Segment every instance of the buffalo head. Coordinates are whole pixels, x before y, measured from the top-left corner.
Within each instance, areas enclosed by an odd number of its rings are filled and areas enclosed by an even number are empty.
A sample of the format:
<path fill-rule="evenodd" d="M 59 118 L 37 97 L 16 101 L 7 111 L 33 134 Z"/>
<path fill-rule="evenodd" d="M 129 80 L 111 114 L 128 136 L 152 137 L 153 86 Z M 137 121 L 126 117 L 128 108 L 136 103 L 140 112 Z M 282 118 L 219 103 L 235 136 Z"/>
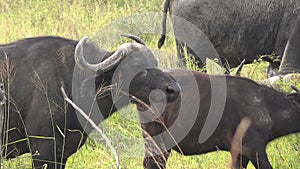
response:
<path fill-rule="evenodd" d="M 131 84 L 130 85 L 129 91 L 134 94 L 134 96 L 138 97 L 141 101 L 147 104 L 161 102 L 171 102 L 175 100 L 178 96 L 180 91 L 180 88 L 178 84 L 173 82 L 175 81 L 172 77 L 168 75 L 163 73 L 160 69 L 151 68 L 139 72 L 134 78 Z"/>
<path fill-rule="evenodd" d="M 101 62 L 96 64 L 91 64 L 86 61 L 84 57 L 83 47 L 86 44 L 87 38 L 85 37 L 81 39 L 76 47 L 75 54 L 75 60 L 78 66 L 83 69 L 97 74 L 97 79 L 109 76 L 110 84 L 105 84 L 113 86 L 109 96 L 112 98 L 113 106 L 120 108 L 126 105 L 130 100 L 132 101 L 137 99 L 149 105 L 152 102 L 171 102 L 177 98 L 180 92 L 180 88 L 174 79 L 160 70 L 153 54 L 143 43 L 125 43 L 118 47 L 118 49 L 111 55 Z M 102 101 L 98 99 L 98 106 L 101 107 L 101 103 Z M 103 80 L 106 82 L 109 80 Z"/>

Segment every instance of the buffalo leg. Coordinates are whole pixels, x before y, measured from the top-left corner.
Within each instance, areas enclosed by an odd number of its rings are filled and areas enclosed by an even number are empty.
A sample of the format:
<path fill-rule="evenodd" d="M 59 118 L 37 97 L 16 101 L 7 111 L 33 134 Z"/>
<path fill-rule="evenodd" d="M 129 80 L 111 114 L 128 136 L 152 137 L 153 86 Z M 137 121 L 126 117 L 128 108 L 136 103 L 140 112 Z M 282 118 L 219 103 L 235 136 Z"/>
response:
<path fill-rule="evenodd" d="M 248 162 L 249 164 L 249 159 L 247 157 L 240 154 L 241 155 L 239 155 L 237 160 L 234 160 L 237 162 L 234 164 L 232 164 L 232 169 L 242 169 L 247 168 Z"/>
<path fill-rule="evenodd" d="M 164 131 L 163 127 L 160 123 L 154 122 L 150 122 L 148 123 L 142 123 L 143 135 L 145 142 L 145 148 L 146 152 L 145 153 L 145 157 L 143 163 L 144 168 L 147 169 L 163 169 L 166 167 L 166 163 L 170 153 L 170 150 L 167 150 L 165 146 L 163 137 L 159 134 Z M 142 117 L 141 115 L 140 118 Z"/>
<path fill-rule="evenodd" d="M 186 57 L 188 57 L 191 59 L 188 61 L 192 61 L 200 68 L 204 67 L 204 65 L 200 58 L 198 58 L 195 52 L 189 47 L 185 45 L 185 44 L 178 40 L 176 40 L 176 42 L 177 56 L 179 61 L 178 66 L 181 67 L 185 67 L 187 66 L 187 62 Z M 184 48 L 186 48 L 186 52 L 185 54 Z M 187 55 L 187 56 L 184 55 L 188 54 Z"/>
<path fill-rule="evenodd" d="M 54 142 L 53 140 L 37 139 L 33 139 L 35 140 L 31 140 L 31 148 L 32 152 L 33 168 L 36 169 L 46 168 L 49 169 L 63 169 L 65 168 L 66 158 L 62 158 L 62 157 L 61 153 L 57 152 L 59 150 L 56 148 L 54 148 Z"/>
<path fill-rule="evenodd" d="M 272 169 L 272 167 L 268 159 L 265 149 L 261 149 L 263 150 L 260 150 L 256 152 L 251 156 L 250 160 L 254 166 L 258 169 Z"/>
<path fill-rule="evenodd" d="M 247 168 L 248 162 L 249 164 L 249 159 L 247 157 L 243 156 L 241 156 L 242 160 L 242 168 Z"/>
<path fill-rule="evenodd" d="M 149 137 L 145 139 L 145 148 L 146 152 L 145 153 L 145 157 L 143 163 L 145 169 L 164 169 L 166 166 L 167 160 L 170 154 L 170 151 L 172 150 L 166 150 L 163 140 L 160 136 L 156 137 Z"/>
<path fill-rule="evenodd" d="M 148 155 L 150 154 L 146 152 L 145 159 L 144 157 L 143 165 L 145 169 L 162 169 L 166 168 L 166 163 L 168 158 L 170 154 L 170 150 L 166 152 L 165 152 L 162 154 L 151 156 Z"/>
<path fill-rule="evenodd" d="M 178 65 L 180 67 L 186 67 L 186 62 L 184 50 L 184 45 L 181 41 L 177 40 L 176 41 L 176 47 L 177 51 Z"/>
<path fill-rule="evenodd" d="M 199 68 L 203 68 L 205 65 L 205 63 L 203 63 L 201 59 L 206 59 L 204 58 L 199 57 L 195 51 L 190 48 L 191 47 L 186 46 L 187 54 L 190 60 L 193 61 L 194 64 Z M 203 61 L 205 62 L 205 60 Z"/>
<path fill-rule="evenodd" d="M 243 141 L 243 145 L 244 149 L 243 150 L 243 155 L 247 157 L 257 169 L 272 169 L 272 167 L 268 159 L 266 151 L 265 152 L 266 146 L 266 142 L 264 136 L 257 132 L 257 129 L 251 129 L 247 134 L 244 139 Z"/>
<path fill-rule="evenodd" d="M 34 169 L 45 167 L 48 169 L 64 169 L 66 164 L 67 158 L 76 152 L 78 148 L 80 148 L 85 142 L 87 138 L 87 136 L 86 135 L 82 135 L 78 132 L 74 132 L 68 131 L 65 134 L 65 144 L 63 140 L 64 138 L 60 137 L 59 133 L 56 133 L 55 144 L 56 142 L 56 148 L 54 148 L 54 141 L 52 140 L 31 140 L 33 141 L 37 141 L 32 144 L 37 146 L 31 150 L 34 152 L 36 149 L 36 152 L 38 153 L 33 153 L 33 163 Z"/>
<path fill-rule="evenodd" d="M 76 132 L 67 132 L 66 135 L 66 139 L 64 144 L 62 138 L 57 136 L 56 139 L 56 148 L 54 152 L 53 142 L 54 141 L 50 140 L 45 141 L 39 140 L 41 142 L 37 142 L 36 153 L 33 153 L 33 168 L 36 169 L 45 167 L 48 169 L 64 169 L 66 164 L 67 158 L 77 151 L 76 150 L 82 146 L 85 142 L 87 137 L 86 135 L 81 135 L 80 133 Z"/>
<path fill-rule="evenodd" d="M 146 152 L 145 153 L 145 157 L 143 163 L 145 169 L 164 169 L 166 166 L 167 160 L 170 154 L 170 150 L 166 150 L 165 146 L 164 145 L 163 140 L 160 136 L 158 137 L 151 137 L 145 138 L 145 148 Z"/>

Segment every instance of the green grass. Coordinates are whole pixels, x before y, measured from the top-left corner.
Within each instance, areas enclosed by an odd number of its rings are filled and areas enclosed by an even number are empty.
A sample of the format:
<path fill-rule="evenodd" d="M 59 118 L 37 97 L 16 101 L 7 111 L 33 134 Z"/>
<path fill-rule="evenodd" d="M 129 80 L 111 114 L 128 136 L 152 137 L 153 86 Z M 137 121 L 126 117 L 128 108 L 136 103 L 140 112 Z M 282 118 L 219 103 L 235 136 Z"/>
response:
<path fill-rule="evenodd" d="M 154 18 L 156 13 L 161 13 L 163 2 L 160 0 L 93 0 L 53 0 L 49 1 L 45 0 L 0 0 L 0 33 L 1 35 L 0 44 L 8 43 L 22 38 L 35 36 L 48 35 L 56 35 L 75 39 L 79 39 L 86 35 L 96 38 L 100 38 L 104 48 L 108 49 L 125 40 L 115 35 L 119 32 L 113 27 L 122 22 L 121 28 L 127 31 L 121 33 L 128 33 L 133 32 L 143 38 L 156 55 L 161 68 L 170 68 L 176 66 L 176 52 L 174 38 L 167 38 L 165 45 L 161 50 L 156 50 L 156 45 L 160 32 L 160 19 Z M 142 168 L 144 148 L 142 143 L 141 132 L 137 119 L 137 113 L 133 105 L 114 115 L 104 122 L 99 125 L 112 141 L 118 152 L 122 168 Z M 115 168 L 115 163 L 113 155 L 100 136 L 95 133 L 80 150 L 69 158 L 66 168 L 85 168 L 89 169 L 100 168 Z M 300 168 L 300 136 L 296 134 L 272 142 L 267 149 L 271 163 L 276 168 L 293 169 Z M 216 168 L 230 168 L 230 153 L 219 151 L 203 155 L 193 156 L 183 156 L 173 151 L 168 162 L 168 168 L 176 169 L 195 168 L 215 169 Z M 265 73 L 266 63 L 261 62 L 245 66 L 242 72 L 242 76 L 257 80 L 265 79 Z M 13 169 L 22 168 L 31 168 L 30 154 L 26 154 L 13 160 L 2 161 L 2 168 L 9 168 Z M 149 12 L 154 12 L 148 17 L 146 16 Z M 117 38 L 117 42 L 113 41 Z M 138 23 L 143 25 L 136 25 Z"/>

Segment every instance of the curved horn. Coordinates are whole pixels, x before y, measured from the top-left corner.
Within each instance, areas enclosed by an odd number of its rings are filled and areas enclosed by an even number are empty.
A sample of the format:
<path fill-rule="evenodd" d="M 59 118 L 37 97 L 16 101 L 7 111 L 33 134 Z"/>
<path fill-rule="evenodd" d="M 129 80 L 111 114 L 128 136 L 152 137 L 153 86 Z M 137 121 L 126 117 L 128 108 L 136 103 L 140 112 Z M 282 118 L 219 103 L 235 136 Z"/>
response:
<path fill-rule="evenodd" d="M 145 42 L 139 37 L 131 34 L 122 34 L 121 36 L 129 38 L 137 42 L 138 43 L 142 44 L 142 45 L 146 46 Z"/>
<path fill-rule="evenodd" d="M 83 46 L 85 45 L 88 38 L 87 36 L 86 36 L 81 39 L 80 40 L 76 46 L 74 56 L 76 64 L 82 69 L 89 70 L 89 72 L 93 72 L 93 73 L 97 71 L 97 67 L 94 65 L 89 64 L 84 58 L 83 55 L 84 55 L 83 52 Z"/>
<path fill-rule="evenodd" d="M 83 46 L 85 45 L 88 38 L 87 37 L 83 37 L 78 43 L 75 49 L 75 53 L 74 55 L 76 63 L 80 68 L 88 71 L 92 73 L 99 73 L 108 71 L 111 69 L 124 58 L 129 55 L 135 50 L 145 46 L 142 45 L 137 43 L 126 43 L 122 45 L 109 57 L 103 61 L 97 64 L 91 64 L 86 61 L 84 57 L 83 50 Z"/>

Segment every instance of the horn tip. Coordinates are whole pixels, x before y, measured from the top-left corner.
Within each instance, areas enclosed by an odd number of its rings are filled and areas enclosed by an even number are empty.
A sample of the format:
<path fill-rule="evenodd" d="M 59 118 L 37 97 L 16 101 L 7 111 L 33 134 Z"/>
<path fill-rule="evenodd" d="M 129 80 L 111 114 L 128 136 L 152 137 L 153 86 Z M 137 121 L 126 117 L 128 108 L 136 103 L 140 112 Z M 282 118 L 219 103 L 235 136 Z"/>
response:
<path fill-rule="evenodd" d="M 80 41 L 81 42 L 86 43 L 86 42 L 88 38 L 88 36 L 85 36 L 81 38 Z"/>

